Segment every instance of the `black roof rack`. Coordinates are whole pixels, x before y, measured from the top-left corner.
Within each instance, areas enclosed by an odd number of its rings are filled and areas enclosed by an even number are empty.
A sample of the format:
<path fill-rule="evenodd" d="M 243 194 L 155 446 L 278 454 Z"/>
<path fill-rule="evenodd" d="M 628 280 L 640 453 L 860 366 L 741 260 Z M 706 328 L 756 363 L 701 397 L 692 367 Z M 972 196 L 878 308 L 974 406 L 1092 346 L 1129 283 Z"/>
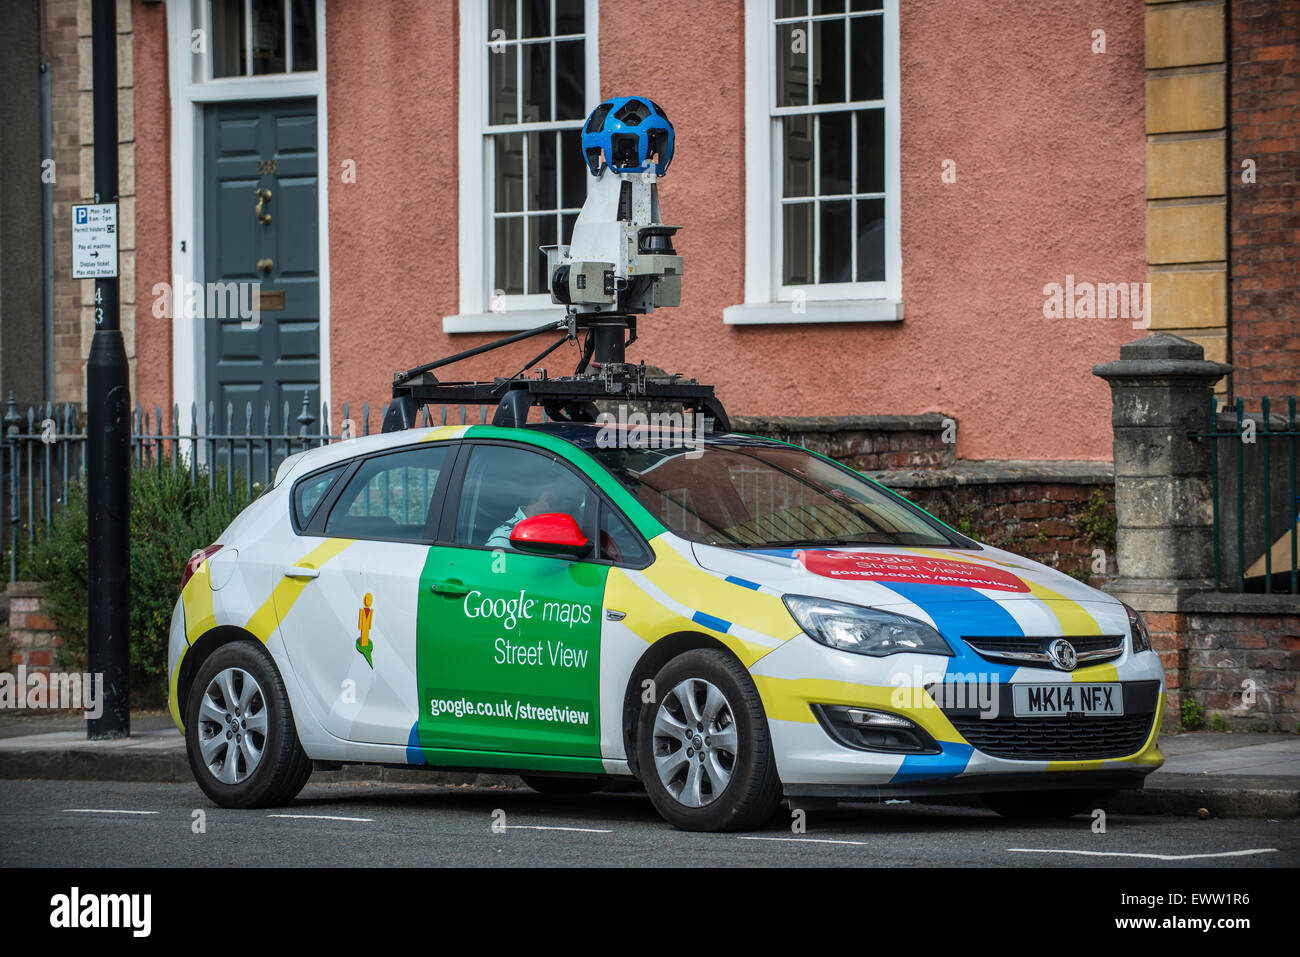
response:
<path fill-rule="evenodd" d="M 621 359 L 624 347 L 636 339 L 636 317 L 626 317 L 579 327 L 577 317 L 570 316 L 395 374 L 393 384 L 393 398 L 383 423 L 384 433 L 416 426 L 419 410 L 426 405 L 496 405 L 492 425 L 514 427 L 526 425 L 530 408 L 540 405 L 551 419 L 563 422 L 595 422 L 599 413 L 596 402 L 610 400 L 641 401 L 674 405 L 713 420 L 713 430 L 729 432 L 730 421 L 712 386 L 673 376 L 667 381 L 648 375 L 645 363 L 631 364 L 624 361 L 593 362 L 594 351 Z M 562 332 L 560 337 L 512 376 L 485 381 L 439 381 L 432 370 L 548 332 Z M 544 371 L 531 377 L 524 374 L 569 340 L 577 342 L 578 331 L 586 331 L 582 357 L 573 376 L 548 377 Z M 630 330 L 631 336 L 623 342 L 623 330 Z"/>

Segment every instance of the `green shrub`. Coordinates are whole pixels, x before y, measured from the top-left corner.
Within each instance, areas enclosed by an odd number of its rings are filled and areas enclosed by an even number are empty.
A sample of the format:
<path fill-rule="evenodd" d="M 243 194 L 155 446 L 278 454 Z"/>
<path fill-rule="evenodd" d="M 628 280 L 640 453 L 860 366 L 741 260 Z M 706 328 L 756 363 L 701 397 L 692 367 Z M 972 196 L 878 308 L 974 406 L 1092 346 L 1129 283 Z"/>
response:
<path fill-rule="evenodd" d="M 213 542 L 249 501 L 238 481 L 234 493 L 227 492 L 224 471 L 216 475 L 216 491 L 208 490 L 205 472 L 193 486 L 185 469 L 174 470 L 166 459 L 158 466 L 138 468 L 132 472 L 130 531 L 130 662 L 133 696 L 139 704 L 153 704 L 165 698 L 168 633 L 184 565 L 194 551 Z M 84 669 L 86 658 L 87 618 L 87 500 L 84 486 L 74 483 L 51 528 L 39 535 L 29 565 L 31 576 L 44 584 L 43 604 L 65 642 L 60 654 L 60 667 Z"/>
<path fill-rule="evenodd" d="M 1181 727 L 1183 731 L 1198 731 L 1205 727 L 1205 709 L 1196 701 L 1190 697 L 1183 700 L 1181 710 Z"/>

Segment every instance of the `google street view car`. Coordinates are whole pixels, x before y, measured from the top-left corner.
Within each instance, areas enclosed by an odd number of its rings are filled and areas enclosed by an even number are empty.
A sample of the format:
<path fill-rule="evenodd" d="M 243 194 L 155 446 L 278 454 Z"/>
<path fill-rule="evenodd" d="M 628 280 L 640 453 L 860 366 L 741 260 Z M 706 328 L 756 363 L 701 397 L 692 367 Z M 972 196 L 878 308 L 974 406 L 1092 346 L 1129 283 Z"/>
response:
<path fill-rule="evenodd" d="M 589 191 L 569 245 L 546 248 L 552 296 L 565 318 L 470 353 L 554 330 L 561 338 L 514 375 L 485 382 L 440 382 L 433 373 L 466 353 L 397 374 L 383 433 L 311 449 L 284 460 L 272 485 L 188 565 L 170 631 L 170 705 L 198 784 L 220 806 L 282 805 L 298 794 L 316 765 L 358 764 L 515 772 L 541 792 L 590 792 L 618 779 L 638 780 L 663 818 L 685 830 L 745 829 L 763 824 L 781 802 L 973 794 L 1007 816 L 1071 815 L 1103 791 L 1139 786 L 1164 760 L 1157 747 L 1165 674 L 1138 614 L 1115 599 L 1045 565 L 975 542 L 850 468 L 794 445 L 735 433 L 712 388 L 625 361 L 639 319 L 680 301 L 683 263 L 660 216 L 657 179 L 671 160 L 674 132 L 661 107 L 644 97 L 622 97 L 600 105 L 583 127 Z M 493 404 L 493 425 L 417 426 L 420 408 L 438 403 Z M 524 375 L 561 345 L 583 341 L 573 376 Z M 653 427 L 644 410 L 681 409 Z"/>

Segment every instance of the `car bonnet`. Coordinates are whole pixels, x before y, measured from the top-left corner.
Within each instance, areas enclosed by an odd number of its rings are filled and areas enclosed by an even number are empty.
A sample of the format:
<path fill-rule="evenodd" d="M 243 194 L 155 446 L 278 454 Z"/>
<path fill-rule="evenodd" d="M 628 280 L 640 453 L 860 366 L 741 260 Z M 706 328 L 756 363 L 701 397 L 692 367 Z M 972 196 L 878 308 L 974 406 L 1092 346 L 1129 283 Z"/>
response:
<path fill-rule="evenodd" d="M 814 548 L 731 549 L 694 543 L 692 549 L 697 562 L 706 570 L 727 575 L 727 580 L 780 594 L 806 595 L 896 612 L 929 621 L 950 634 L 956 625 L 961 634 L 1127 634 L 1127 614 L 1119 600 L 1043 564 L 986 546 L 980 549 L 862 546 Z"/>

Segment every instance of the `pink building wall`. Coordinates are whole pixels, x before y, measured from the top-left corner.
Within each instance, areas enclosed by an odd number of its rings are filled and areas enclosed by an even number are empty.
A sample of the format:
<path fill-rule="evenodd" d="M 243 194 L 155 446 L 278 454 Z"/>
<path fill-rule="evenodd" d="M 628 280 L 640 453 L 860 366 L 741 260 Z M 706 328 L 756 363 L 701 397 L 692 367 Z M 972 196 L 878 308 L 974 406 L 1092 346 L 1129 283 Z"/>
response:
<path fill-rule="evenodd" d="M 136 401 L 151 412 L 157 406 L 165 410 L 165 421 L 170 423 L 173 400 L 172 324 L 168 318 L 153 316 L 154 286 L 160 282 L 171 282 L 170 254 L 171 250 L 170 109 L 165 8 L 162 4 L 138 4 L 133 7 L 132 63 L 135 81 L 133 112 L 135 143 L 134 163 L 137 200 L 135 221 L 136 247 L 135 333 L 136 337 Z M 188 425 L 188 409 L 182 415 L 182 421 Z"/>
<path fill-rule="evenodd" d="M 664 105 L 678 129 L 677 159 L 660 187 L 666 220 L 683 226 L 678 246 L 686 258 L 683 306 L 645 319 L 631 356 L 714 383 L 732 414 L 947 413 L 959 420 L 958 455 L 964 458 L 1109 459 L 1111 451 L 1109 394 L 1090 366 L 1117 357 L 1119 344 L 1142 335 L 1127 319 L 1044 319 L 1042 286 L 1066 279 L 1140 283 L 1145 277 L 1144 236 L 1143 12 L 1140 3 L 1057 1 L 1027 12 L 972 0 L 903 4 L 900 16 L 903 292 L 907 318 L 900 324 L 725 326 L 721 310 L 744 300 L 744 25 L 741 1 L 680 0 L 670 10 L 649 0 L 604 0 L 600 9 L 601 95 L 645 92 Z M 457 76 L 459 27 L 456 0 L 331 0 L 327 5 L 330 316 L 329 371 L 337 418 L 343 400 L 371 402 L 376 423 L 394 371 L 487 341 L 491 335 L 445 335 L 441 318 L 458 312 Z M 488 377 L 541 349 L 531 343 L 457 366 L 457 375 Z M 141 370 L 141 393 L 163 389 L 162 375 Z M 137 55 L 136 137 L 141 136 L 141 59 Z M 154 23 L 140 17 L 136 50 L 149 43 Z M 1095 29 L 1105 29 L 1107 53 L 1090 52 Z M 944 159 L 956 161 L 957 182 L 940 179 Z M 345 159 L 355 161 L 356 183 L 341 182 Z M 139 287 L 159 269 L 145 266 L 142 238 Z M 571 360 L 563 351 L 546 364 L 558 370 Z M 146 121 L 166 125 L 161 108 Z"/>

